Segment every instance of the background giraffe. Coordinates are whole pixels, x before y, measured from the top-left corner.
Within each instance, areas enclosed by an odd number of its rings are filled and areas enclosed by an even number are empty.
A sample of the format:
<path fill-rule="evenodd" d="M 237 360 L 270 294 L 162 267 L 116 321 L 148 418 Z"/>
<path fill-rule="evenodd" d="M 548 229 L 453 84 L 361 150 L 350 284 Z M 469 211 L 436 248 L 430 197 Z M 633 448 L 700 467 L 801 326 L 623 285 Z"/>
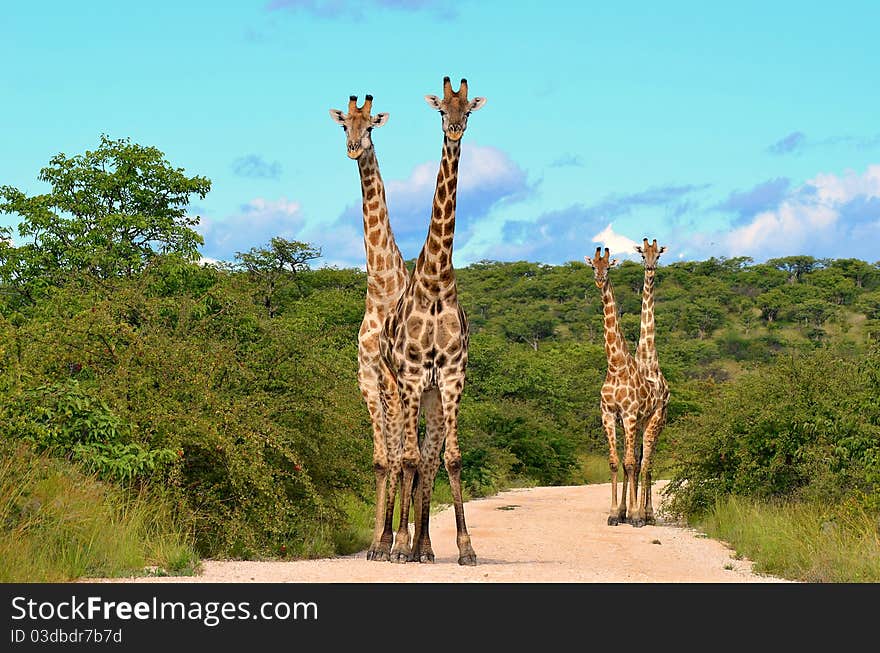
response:
<path fill-rule="evenodd" d="M 638 464 L 635 456 L 636 434 L 647 418 L 655 414 L 657 402 L 656 390 L 630 353 L 621 331 L 613 290 L 608 273 L 610 268 L 617 264 L 617 259 L 609 260 L 609 250 L 606 246 L 603 256 L 598 246 L 594 258 L 585 257 L 586 263 L 593 268 L 596 286 L 601 290 L 604 314 L 604 341 L 608 368 L 602 389 L 600 402 L 603 425 L 609 445 L 609 460 L 612 488 L 612 501 L 608 524 L 615 525 L 626 520 L 629 513 L 633 526 L 645 526 L 644 507 L 639 507 L 637 489 Z M 622 493 L 618 504 L 617 485 L 618 457 L 616 443 L 616 423 L 619 418 L 624 428 L 624 472 Z"/>
<path fill-rule="evenodd" d="M 413 480 L 417 471 L 418 483 L 414 498 L 415 534 L 411 550 L 406 550 L 400 537 L 395 543 L 391 559 L 432 562 L 434 558 L 429 535 L 430 500 L 441 448 L 445 445 L 444 459 L 453 495 L 460 565 L 474 565 L 477 561 L 466 528 L 460 483 L 461 455 L 458 443 L 458 414 L 460 397 L 464 386 L 468 341 L 468 327 L 465 315 L 458 302 L 452 258 L 458 173 L 461 143 L 469 115 L 484 105 L 485 98 L 467 99 L 468 83 L 463 78 L 458 92 L 453 92 L 449 77 L 444 77 L 442 99 L 432 95 L 426 96 L 427 103 L 441 113 L 444 138 L 428 236 L 415 265 L 413 273 L 396 309 L 386 322 L 382 341 L 383 353 L 397 376 L 404 419 L 403 476 L 401 492 L 401 524 L 406 524 Z M 426 418 L 426 435 L 419 450 L 418 431 L 420 408 Z"/>
<path fill-rule="evenodd" d="M 648 524 L 655 524 L 651 494 L 651 474 L 652 456 L 658 436 L 665 424 L 669 393 L 668 385 L 660 369 L 655 343 L 654 294 L 656 270 L 660 255 L 667 250 L 665 246 L 658 247 L 656 238 L 650 245 L 647 238 L 643 238 L 643 245 L 634 247 L 642 256 L 645 271 L 644 278 L 639 341 L 636 354 L 636 361 L 647 382 L 651 393 L 656 402 L 653 412 L 647 418 L 643 435 L 642 458 L 640 468 L 641 495 L 637 514 L 632 517 L 634 525 L 638 520 Z"/>
<path fill-rule="evenodd" d="M 372 96 L 366 95 L 363 107 L 357 108 L 357 96 L 350 96 L 347 115 L 336 109 L 330 109 L 330 116 L 346 130 L 347 156 L 357 160 L 361 183 L 363 206 L 364 240 L 367 272 L 367 287 L 364 317 L 358 334 L 358 383 L 370 415 L 373 434 L 373 462 L 376 479 L 376 509 L 373 538 L 366 557 L 371 560 L 389 560 L 393 538 L 391 521 L 401 460 L 401 447 L 399 431 L 393 431 L 393 423 L 399 422 L 400 402 L 395 379 L 380 355 L 379 334 L 388 312 L 397 302 L 406 284 L 407 271 L 392 232 L 388 217 L 384 187 L 371 137 L 372 130 L 385 124 L 388 118 L 387 112 L 371 116 Z"/>

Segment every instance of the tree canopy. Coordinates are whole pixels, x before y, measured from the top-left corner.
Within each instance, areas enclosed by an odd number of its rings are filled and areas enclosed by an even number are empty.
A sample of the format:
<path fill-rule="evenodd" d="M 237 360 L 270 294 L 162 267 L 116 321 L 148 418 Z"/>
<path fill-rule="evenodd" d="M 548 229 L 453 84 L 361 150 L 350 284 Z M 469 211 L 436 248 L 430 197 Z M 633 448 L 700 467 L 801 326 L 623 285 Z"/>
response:
<path fill-rule="evenodd" d="M 200 218 L 188 215 L 186 210 L 192 195 L 204 199 L 212 184 L 206 177 L 187 175 L 183 169 L 173 167 L 158 148 L 138 145 L 127 139 L 112 140 L 104 134 L 97 149 L 70 157 L 60 152 L 39 173 L 39 180 L 51 185 L 47 193 L 31 196 L 12 186 L 0 186 L 0 212 L 18 215 L 21 219 L 17 230 L 24 243 L 14 249 L 7 240 L 0 248 L 0 265 L 4 274 L 30 300 L 35 290 L 69 271 L 87 271 L 98 278 L 129 277 L 142 270 L 158 254 L 174 254 L 189 260 L 195 260 L 203 240 L 193 228 Z"/>

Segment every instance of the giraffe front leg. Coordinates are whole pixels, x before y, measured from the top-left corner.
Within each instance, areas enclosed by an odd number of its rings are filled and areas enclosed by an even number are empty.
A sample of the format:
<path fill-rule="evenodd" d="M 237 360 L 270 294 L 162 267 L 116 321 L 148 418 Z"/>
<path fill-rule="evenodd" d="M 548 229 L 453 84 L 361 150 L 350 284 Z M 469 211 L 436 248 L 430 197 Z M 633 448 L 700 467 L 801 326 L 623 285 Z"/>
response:
<path fill-rule="evenodd" d="M 621 521 L 626 521 L 627 514 L 631 520 L 637 508 L 635 442 L 636 417 L 627 415 L 622 418 L 625 434 L 624 457 L 624 477 L 623 494 L 621 498 L 621 507 L 623 514 Z"/>
<path fill-rule="evenodd" d="M 441 395 L 443 407 L 445 434 L 445 447 L 444 460 L 453 496 L 457 533 L 457 543 L 459 550 L 458 564 L 470 566 L 476 565 L 476 555 L 472 547 L 471 540 L 467 530 L 463 505 L 461 482 L 461 471 L 462 459 L 457 436 L 457 421 L 461 388 L 463 384 L 463 378 L 460 385 L 454 378 L 450 384 L 447 380 L 445 389 L 441 388 Z"/>
<path fill-rule="evenodd" d="M 643 438 L 642 481 L 642 492 L 640 502 L 640 512 L 644 525 L 652 525 L 656 523 L 653 510 L 651 489 L 652 483 L 652 469 L 653 455 L 657 439 L 665 423 L 665 408 L 661 408 L 651 418 L 647 424 Z"/>
<path fill-rule="evenodd" d="M 422 406 L 426 424 L 426 435 L 421 447 L 421 462 L 418 472 L 418 487 L 415 491 L 414 510 L 414 520 L 415 531 L 413 540 L 411 561 L 425 563 L 433 563 L 435 558 L 430 539 L 429 529 L 431 500 L 434 483 L 440 462 L 439 456 L 443 441 L 444 423 L 442 408 L 437 391 L 433 390 L 425 393 L 422 398 Z"/>
<path fill-rule="evenodd" d="M 412 553 L 409 530 L 409 517 L 412 498 L 413 484 L 420 461 L 418 442 L 419 405 L 422 388 L 402 389 L 400 394 L 403 418 L 403 446 L 401 460 L 402 469 L 400 495 L 400 521 L 396 538 L 391 553 L 391 561 L 402 563 L 409 561 Z"/>
<path fill-rule="evenodd" d="M 386 522 L 386 514 L 387 494 L 390 466 L 387 452 L 385 426 L 385 415 L 379 392 L 377 376 L 363 373 L 359 379 L 370 416 L 373 434 L 373 464 L 376 482 L 376 501 L 373 537 L 367 553 L 367 560 L 389 560 L 394 535 Z"/>
<path fill-rule="evenodd" d="M 603 406 L 602 413 L 602 420 L 609 447 L 609 465 L 611 480 L 611 506 L 607 523 L 610 526 L 615 526 L 619 524 L 621 520 L 617 488 L 619 459 L 618 458 L 616 442 L 616 430 L 615 415 L 610 410 L 606 410 Z"/>

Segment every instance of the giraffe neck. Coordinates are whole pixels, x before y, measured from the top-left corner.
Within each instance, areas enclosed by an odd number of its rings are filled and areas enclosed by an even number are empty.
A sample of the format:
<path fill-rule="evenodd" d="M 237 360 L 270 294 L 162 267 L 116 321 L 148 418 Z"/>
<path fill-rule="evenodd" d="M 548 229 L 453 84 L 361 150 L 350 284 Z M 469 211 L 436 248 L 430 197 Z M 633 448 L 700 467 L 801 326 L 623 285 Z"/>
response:
<path fill-rule="evenodd" d="M 398 291 L 398 284 L 390 278 L 399 279 L 402 272 L 405 277 L 405 264 L 395 241 L 388 217 L 384 184 L 380 174 L 375 149 L 371 147 L 357 159 L 361 182 L 363 206 L 364 240 L 368 281 L 368 295 L 378 296 L 393 295 Z"/>
<path fill-rule="evenodd" d="M 659 366 L 655 343 L 654 298 L 654 292 L 655 270 L 650 270 L 646 268 L 643 289 L 639 342 L 635 359 L 645 368 L 651 370 L 658 370 Z"/>
<path fill-rule="evenodd" d="M 416 265 L 416 276 L 425 288 L 435 294 L 455 294 L 455 279 L 452 259 L 458 172 L 461 143 L 444 137 L 443 151 L 438 174 L 428 235 Z"/>
<path fill-rule="evenodd" d="M 607 360 L 609 369 L 619 368 L 625 366 L 629 355 L 628 347 L 621 331 L 612 285 L 609 278 L 602 287 L 602 297 L 604 313 L 604 341 Z"/>

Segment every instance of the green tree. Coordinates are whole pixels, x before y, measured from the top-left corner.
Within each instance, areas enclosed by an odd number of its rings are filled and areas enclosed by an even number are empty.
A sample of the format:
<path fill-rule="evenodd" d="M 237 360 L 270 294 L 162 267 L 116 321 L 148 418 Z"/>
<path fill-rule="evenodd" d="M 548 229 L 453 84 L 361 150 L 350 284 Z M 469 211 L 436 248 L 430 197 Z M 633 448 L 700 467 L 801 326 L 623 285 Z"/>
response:
<path fill-rule="evenodd" d="M 261 301 L 270 317 L 274 317 L 278 311 L 276 294 L 279 286 L 285 279 L 294 279 L 297 272 L 308 270 L 308 262 L 320 258 L 321 250 L 307 243 L 292 241 L 279 237 L 273 237 L 267 247 L 260 248 L 255 247 L 244 253 L 238 251 L 235 256 L 239 267 L 247 272 L 251 278 L 259 283 L 261 290 Z"/>
<path fill-rule="evenodd" d="M 142 270 L 157 254 L 175 254 L 190 260 L 196 259 L 203 239 L 193 228 L 200 218 L 187 215 L 186 209 L 192 195 L 204 198 L 212 185 L 206 177 L 187 176 L 182 169 L 173 167 L 158 149 L 131 143 L 129 139 L 113 140 L 103 134 L 98 149 L 71 157 L 59 152 L 39 174 L 39 179 L 52 187 L 48 193 L 31 196 L 12 186 L 0 186 L 0 212 L 20 215 L 18 231 L 25 243 L 14 249 L 6 242 L 0 255 L 0 275 L 30 300 L 39 285 L 54 282 L 62 273 L 83 270 L 99 278 L 130 277 Z"/>
<path fill-rule="evenodd" d="M 821 262 L 813 257 L 801 255 L 769 259 L 766 264 L 789 273 L 789 283 L 799 282 L 804 275 L 816 269 L 821 266 Z"/>

